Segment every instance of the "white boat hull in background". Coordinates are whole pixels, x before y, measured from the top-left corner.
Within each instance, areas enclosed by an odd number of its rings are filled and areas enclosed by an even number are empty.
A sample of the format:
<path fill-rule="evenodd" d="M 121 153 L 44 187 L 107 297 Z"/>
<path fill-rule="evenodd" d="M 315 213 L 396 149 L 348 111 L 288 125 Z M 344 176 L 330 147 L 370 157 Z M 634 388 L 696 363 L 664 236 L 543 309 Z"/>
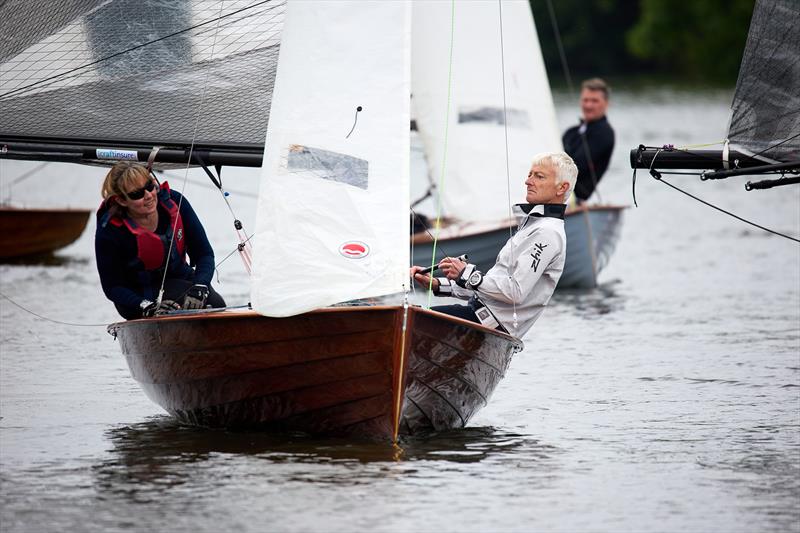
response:
<path fill-rule="evenodd" d="M 557 288 L 583 289 L 597 287 L 599 274 L 608 263 L 616 245 L 620 232 L 624 207 L 607 205 L 584 206 L 568 211 L 565 218 L 565 230 L 567 237 L 567 254 L 564 270 Z M 455 223 L 442 228 L 436 244 L 437 249 L 436 256 L 437 261 L 448 255 L 454 256 L 467 253 L 469 261 L 485 272 L 494 265 L 498 253 L 510 236 L 509 230 L 510 224 L 506 222 L 500 225 L 459 224 Z M 430 234 L 423 232 L 412 236 L 413 264 L 426 266 L 432 263 L 433 240 Z"/>

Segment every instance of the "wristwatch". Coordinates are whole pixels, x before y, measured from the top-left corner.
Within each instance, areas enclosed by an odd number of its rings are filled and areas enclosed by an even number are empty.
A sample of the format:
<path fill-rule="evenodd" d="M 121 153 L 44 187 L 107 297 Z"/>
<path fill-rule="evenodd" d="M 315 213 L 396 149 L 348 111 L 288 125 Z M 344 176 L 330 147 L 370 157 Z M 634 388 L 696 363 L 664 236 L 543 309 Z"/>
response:
<path fill-rule="evenodd" d="M 479 287 L 483 280 L 483 274 L 479 271 L 475 269 L 470 275 L 467 281 L 466 286 L 471 289 L 475 290 Z"/>

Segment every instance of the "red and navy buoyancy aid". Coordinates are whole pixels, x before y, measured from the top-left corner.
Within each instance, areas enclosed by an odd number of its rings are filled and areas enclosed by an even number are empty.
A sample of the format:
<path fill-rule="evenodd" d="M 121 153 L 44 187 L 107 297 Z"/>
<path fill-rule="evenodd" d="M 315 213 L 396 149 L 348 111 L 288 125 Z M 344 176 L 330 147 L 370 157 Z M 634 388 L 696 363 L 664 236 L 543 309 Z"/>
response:
<path fill-rule="evenodd" d="M 166 266 L 166 258 L 169 250 L 174 228 L 176 238 L 172 246 L 171 257 L 169 261 L 169 271 L 175 270 L 185 263 L 185 250 L 184 227 L 177 203 L 171 198 L 169 185 L 165 181 L 160 187 L 158 194 L 158 204 L 169 214 L 169 224 L 164 234 L 159 234 L 141 227 L 128 217 L 113 216 L 107 221 L 117 227 L 123 227 L 136 237 L 137 251 L 136 264 L 145 269 L 138 276 L 147 293 L 155 278 L 160 276 Z"/>

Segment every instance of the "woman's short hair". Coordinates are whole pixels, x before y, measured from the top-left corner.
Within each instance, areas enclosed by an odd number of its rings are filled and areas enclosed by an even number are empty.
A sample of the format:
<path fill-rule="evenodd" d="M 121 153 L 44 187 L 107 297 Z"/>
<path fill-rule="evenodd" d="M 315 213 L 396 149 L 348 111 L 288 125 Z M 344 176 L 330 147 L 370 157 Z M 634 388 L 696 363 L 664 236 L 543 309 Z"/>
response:
<path fill-rule="evenodd" d="M 549 166 L 556 170 L 556 185 L 560 185 L 564 182 L 569 182 L 569 188 L 564 198 L 564 203 L 567 203 L 574 189 L 578 173 L 578 169 L 573 160 L 566 152 L 544 152 L 535 155 L 531 165 L 538 165 Z"/>
<path fill-rule="evenodd" d="M 114 165 L 108 172 L 102 185 L 101 192 L 103 199 L 107 200 L 114 196 L 126 198 L 125 191 L 136 188 L 143 181 L 149 179 L 150 174 L 147 168 L 141 164 L 129 161 L 120 161 Z"/>

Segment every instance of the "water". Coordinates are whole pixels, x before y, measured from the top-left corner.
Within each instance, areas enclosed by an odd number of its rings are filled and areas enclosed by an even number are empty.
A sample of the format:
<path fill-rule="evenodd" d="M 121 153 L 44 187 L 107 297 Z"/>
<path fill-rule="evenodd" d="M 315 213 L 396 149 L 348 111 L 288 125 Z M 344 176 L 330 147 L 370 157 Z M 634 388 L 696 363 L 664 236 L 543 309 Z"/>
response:
<path fill-rule="evenodd" d="M 205 431 L 178 426 L 147 400 L 130 376 L 118 347 L 102 326 L 68 326 L 42 321 L 0 298 L 0 521 L 3 531 L 259 531 L 358 530 L 381 531 L 800 531 L 800 246 L 745 225 L 697 203 L 640 173 L 637 187 L 638 209 L 628 209 L 620 244 L 596 291 L 560 293 L 530 334 L 492 400 L 467 429 L 405 442 L 399 447 L 283 435 Z M 610 116 L 618 136 L 613 163 L 599 191 L 606 202 L 631 204 L 627 151 L 641 142 L 678 145 L 721 140 L 727 118 L 728 92 L 689 93 L 664 90 L 639 93 L 616 91 Z M 60 265 L 0 265 L 0 291 L 41 315 L 76 324 L 106 324 L 118 318 L 99 290 L 94 266 L 91 223 L 82 239 L 59 254 Z M 800 236 L 800 187 L 745 193 L 742 177 L 714 184 L 676 175 L 667 179 L 741 216 L 786 233 Z M 48 165 L 35 177 L 13 185 L 13 198 L 31 205 L 95 206 L 101 172 L 70 165 Z M 218 197 L 193 176 L 186 192 L 203 218 L 220 258 L 233 248 L 233 231 Z M 251 228 L 256 178 L 249 172 L 227 174 L 236 213 Z M 217 287 L 230 303 L 245 303 L 248 292 L 237 257 L 223 263 Z M 2 161 L 2 196 L 26 164 Z M 561 126 L 569 125 L 577 111 L 568 97 L 557 96 Z M 179 189 L 182 175 L 173 173 L 170 182 Z"/>

